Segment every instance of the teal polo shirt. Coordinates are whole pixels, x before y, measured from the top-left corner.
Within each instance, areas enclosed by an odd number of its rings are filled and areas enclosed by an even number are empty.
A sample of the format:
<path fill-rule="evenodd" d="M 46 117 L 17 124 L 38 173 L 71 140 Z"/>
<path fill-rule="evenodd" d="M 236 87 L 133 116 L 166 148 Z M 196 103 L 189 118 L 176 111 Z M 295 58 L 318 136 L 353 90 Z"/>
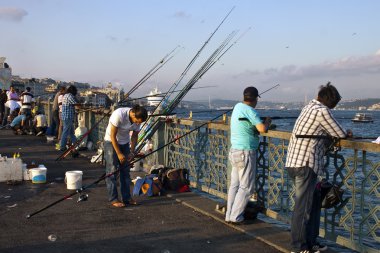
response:
<path fill-rule="evenodd" d="M 231 136 L 231 148 L 239 150 L 254 150 L 258 149 L 259 143 L 259 137 L 257 133 L 255 133 L 255 125 L 262 123 L 262 122 L 258 114 L 254 108 L 243 103 L 239 103 L 235 105 L 232 113 L 230 126 Z M 239 118 L 244 118 L 248 120 L 239 120 Z"/>

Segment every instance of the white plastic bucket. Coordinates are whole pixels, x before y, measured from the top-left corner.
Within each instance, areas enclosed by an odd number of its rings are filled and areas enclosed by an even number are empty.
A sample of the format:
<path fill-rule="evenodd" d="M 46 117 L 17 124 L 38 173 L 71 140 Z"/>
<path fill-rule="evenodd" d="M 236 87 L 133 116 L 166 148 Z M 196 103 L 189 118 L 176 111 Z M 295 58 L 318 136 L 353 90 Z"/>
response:
<path fill-rule="evenodd" d="M 82 187 L 82 178 L 83 172 L 81 171 L 67 171 L 65 174 L 65 182 L 67 185 L 67 189 L 72 190 L 76 190 Z"/>
<path fill-rule="evenodd" d="M 45 167 L 40 167 L 36 168 L 33 168 L 29 170 L 29 173 L 31 176 L 32 183 L 38 184 L 39 183 L 46 183 L 46 178 L 47 168 Z"/>
<path fill-rule="evenodd" d="M 23 180 L 31 180 L 32 178 L 31 179 L 30 169 L 27 168 L 27 164 L 23 163 L 22 167 L 23 173 Z"/>

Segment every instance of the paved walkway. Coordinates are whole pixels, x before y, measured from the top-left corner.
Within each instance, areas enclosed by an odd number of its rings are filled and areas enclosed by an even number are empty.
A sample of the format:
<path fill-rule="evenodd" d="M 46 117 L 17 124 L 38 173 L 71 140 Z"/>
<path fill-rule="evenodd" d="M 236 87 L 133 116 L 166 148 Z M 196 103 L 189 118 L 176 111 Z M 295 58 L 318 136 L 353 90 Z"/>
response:
<path fill-rule="evenodd" d="M 63 178 L 67 170 L 83 170 L 83 185 L 90 184 L 105 172 L 100 164 L 91 164 L 86 157 L 68 158 L 61 162 L 53 162 L 60 152 L 54 150 L 53 144 L 46 144 L 46 137 L 24 136 L 14 136 L 10 130 L 0 130 L 0 154 L 9 156 L 19 152 L 23 161 L 29 163 L 44 164 L 48 169 L 46 184 L 36 185 L 28 181 L 15 185 L 0 184 L 0 252 L 132 252 L 158 252 L 162 253 L 187 252 L 288 252 L 289 233 L 257 219 L 252 225 L 234 226 L 224 223 L 222 214 L 215 211 L 216 202 L 194 193 L 172 194 L 153 198 L 141 197 L 139 201 L 141 205 L 122 208 L 113 208 L 107 203 L 106 190 L 104 181 L 85 192 L 89 195 L 88 201 L 77 203 L 78 195 L 59 203 L 29 219 L 24 218 L 29 214 L 71 193 L 66 187 Z M 49 236 L 56 237 L 55 241 L 48 240 Z M 134 171 L 131 176 L 137 176 Z"/>

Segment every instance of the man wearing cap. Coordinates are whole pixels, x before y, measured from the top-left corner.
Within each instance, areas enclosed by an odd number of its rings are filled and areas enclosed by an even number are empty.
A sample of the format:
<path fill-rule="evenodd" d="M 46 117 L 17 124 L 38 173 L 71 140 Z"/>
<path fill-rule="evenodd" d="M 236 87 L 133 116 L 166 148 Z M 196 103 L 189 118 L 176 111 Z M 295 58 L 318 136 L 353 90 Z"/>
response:
<path fill-rule="evenodd" d="M 266 118 L 264 124 L 261 120 L 260 117 L 255 109 L 259 97 L 258 90 L 254 87 L 247 87 L 244 91 L 243 95 L 244 97 L 243 102 L 236 104 L 232 112 L 230 129 L 231 133 L 231 148 L 229 152 L 229 160 L 232 166 L 230 187 L 228 193 L 227 208 L 225 220 L 238 225 L 243 223 L 244 219 L 244 211 L 249 200 L 254 191 L 256 170 L 256 154 L 259 144 L 259 138 L 258 134 L 266 132 L 271 122 L 271 118 Z"/>

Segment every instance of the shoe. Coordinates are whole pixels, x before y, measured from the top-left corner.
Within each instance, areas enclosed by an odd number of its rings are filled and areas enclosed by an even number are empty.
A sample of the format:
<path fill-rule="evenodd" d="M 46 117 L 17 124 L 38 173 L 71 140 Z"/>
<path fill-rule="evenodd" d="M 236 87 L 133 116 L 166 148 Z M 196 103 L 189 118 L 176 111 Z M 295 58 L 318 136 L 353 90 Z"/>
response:
<path fill-rule="evenodd" d="M 320 253 L 320 251 L 318 250 L 303 250 L 299 251 L 291 251 L 291 253 Z"/>
<path fill-rule="evenodd" d="M 119 201 L 113 201 L 111 204 L 112 207 L 121 208 L 125 207 L 126 205 L 123 203 Z"/>
<path fill-rule="evenodd" d="M 325 251 L 329 248 L 327 246 L 319 243 L 317 243 L 311 247 L 311 250 L 315 252 L 316 251 Z"/>
<path fill-rule="evenodd" d="M 39 136 L 43 134 L 43 131 L 39 131 L 36 135 L 37 136 Z"/>
<path fill-rule="evenodd" d="M 139 205 L 138 202 L 132 199 L 130 199 L 127 204 L 132 205 Z"/>
<path fill-rule="evenodd" d="M 232 225 L 240 226 L 241 225 L 247 225 L 252 223 L 251 221 L 247 220 L 243 220 L 238 222 L 231 222 L 233 221 L 226 222 Z"/>

